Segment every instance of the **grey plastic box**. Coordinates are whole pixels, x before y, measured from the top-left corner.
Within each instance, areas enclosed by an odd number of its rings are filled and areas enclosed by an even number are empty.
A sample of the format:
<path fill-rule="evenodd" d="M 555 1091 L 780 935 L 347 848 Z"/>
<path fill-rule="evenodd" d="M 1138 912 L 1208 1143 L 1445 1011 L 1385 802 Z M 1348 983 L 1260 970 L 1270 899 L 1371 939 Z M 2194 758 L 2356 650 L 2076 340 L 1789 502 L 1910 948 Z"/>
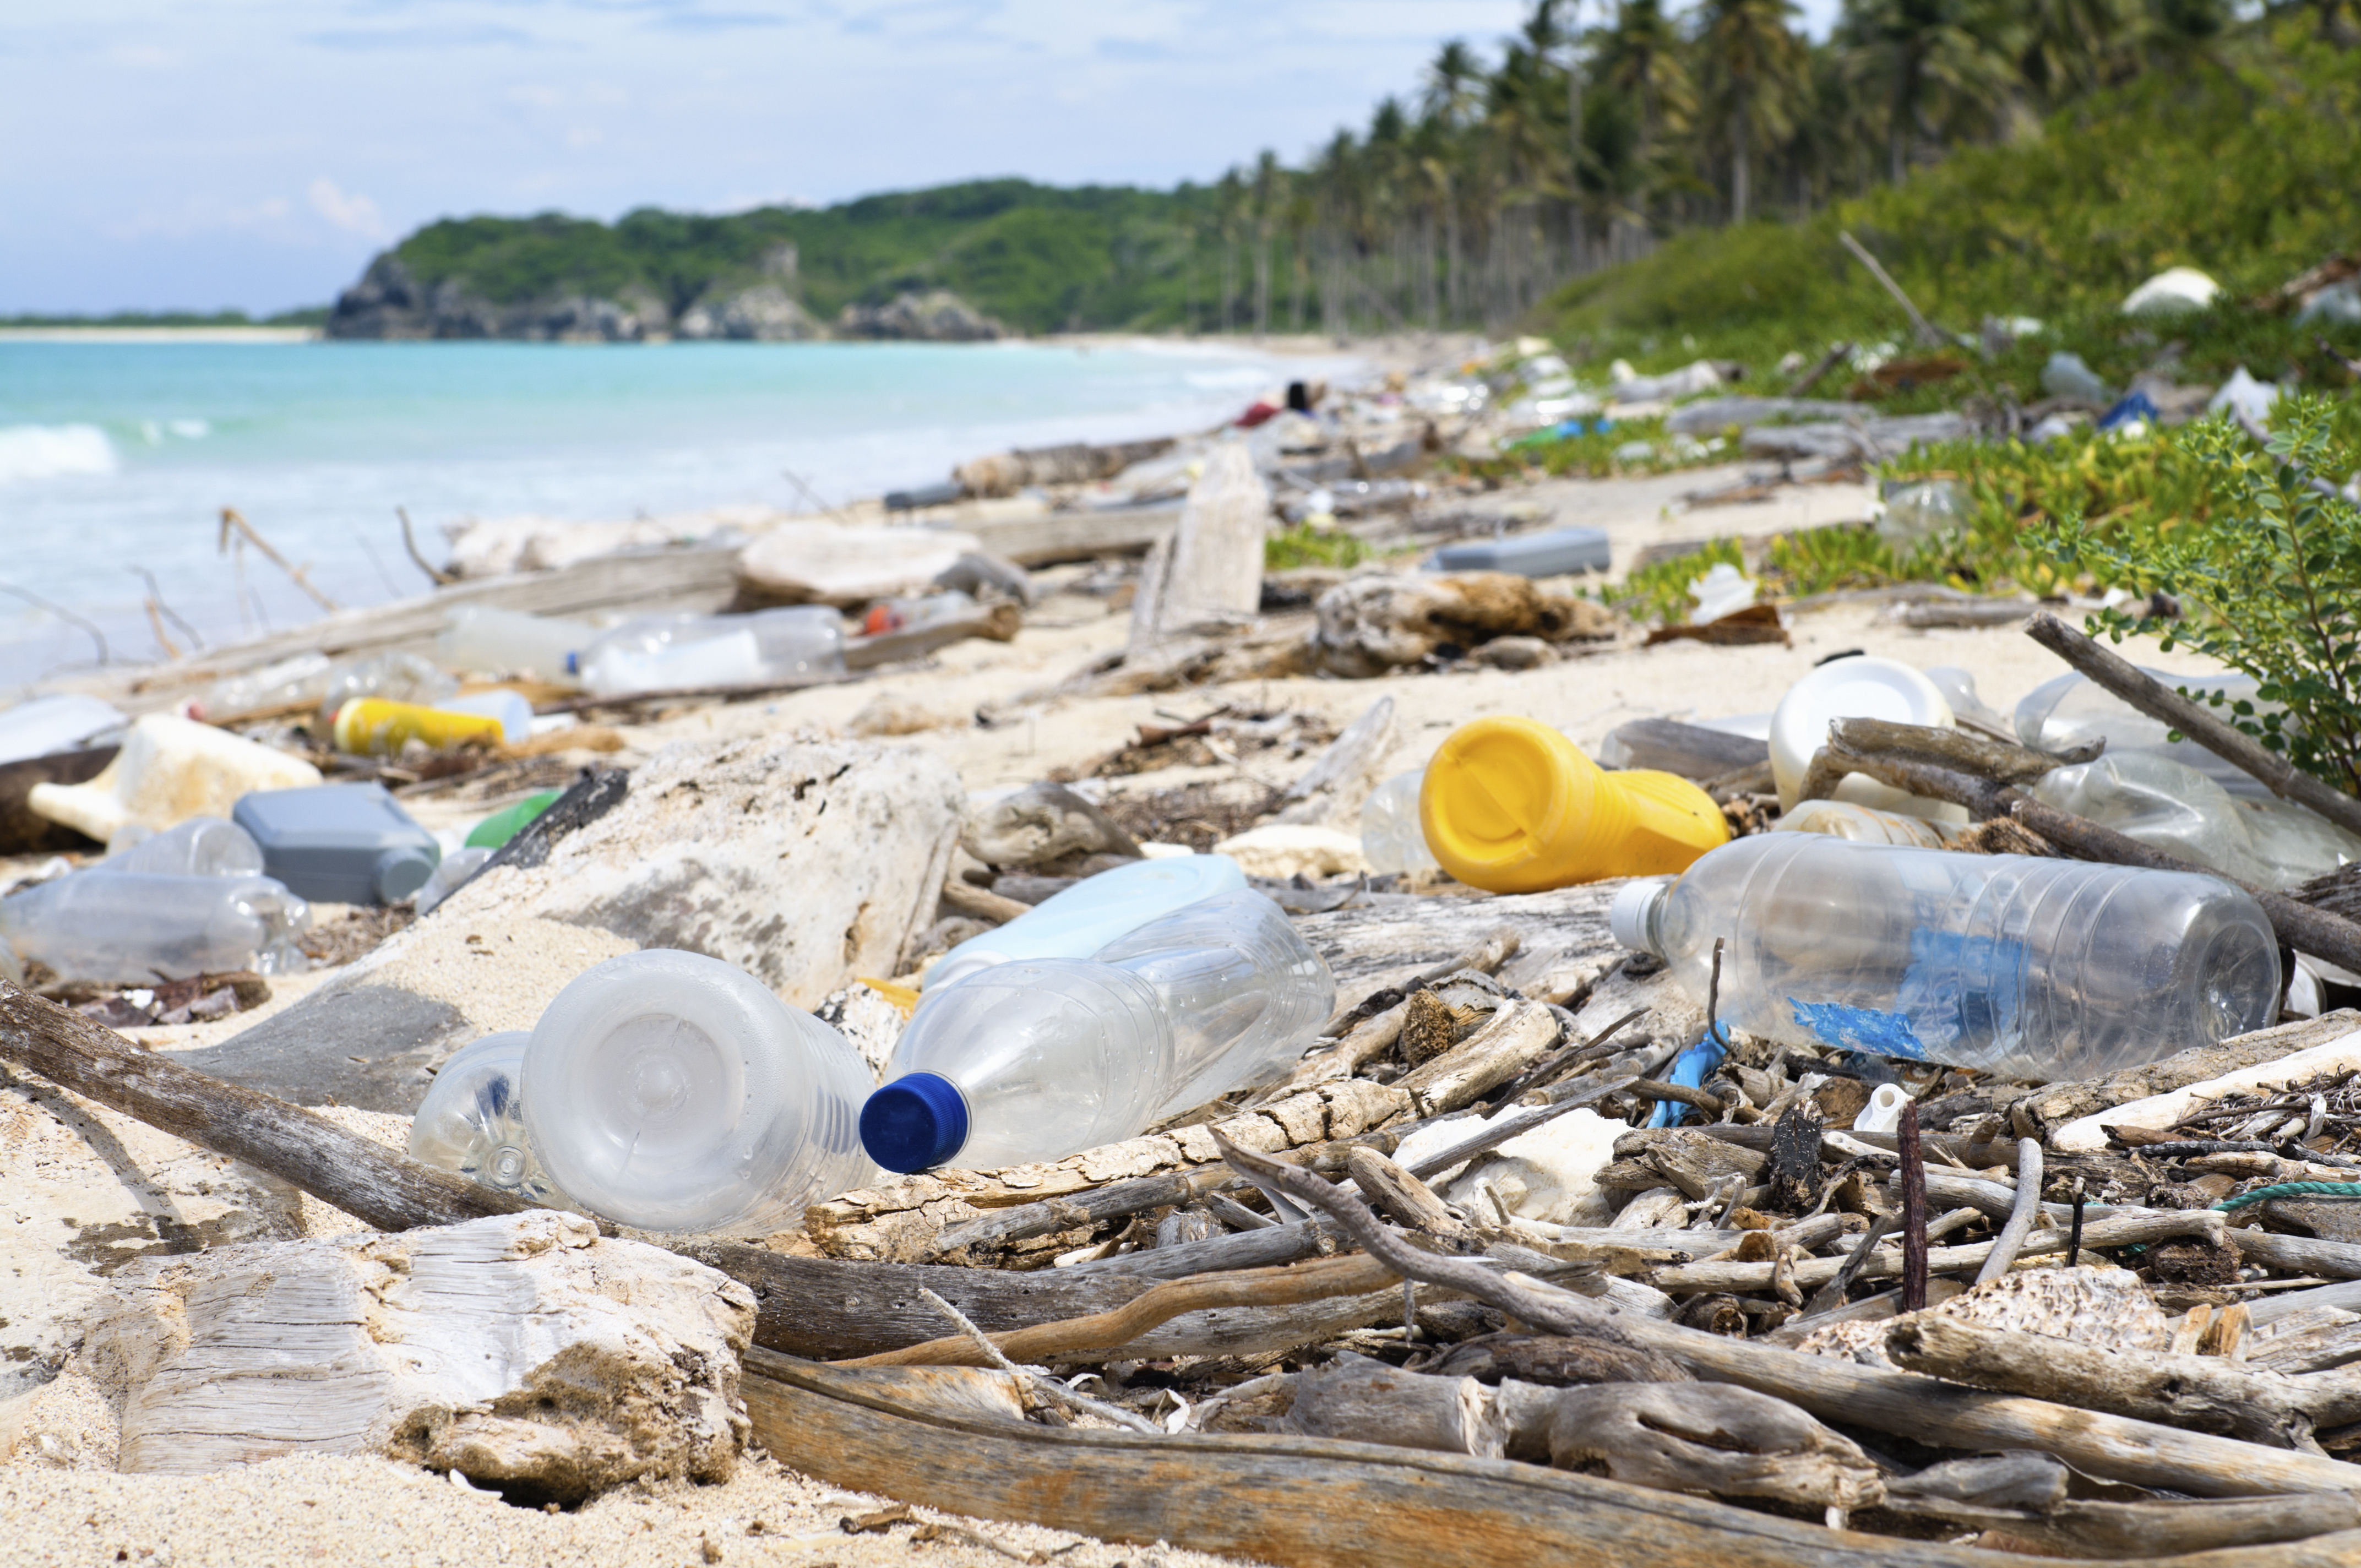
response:
<path fill-rule="evenodd" d="M 232 818 L 259 843 L 265 856 L 265 872 L 306 900 L 360 905 L 397 902 L 418 892 L 440 861 L 440 847 L 434 836 L 408 817 L 381 785 L 370 782 L 252 793 L 238 799 Z"/>
<path fill-rule="evenodd" d="M 1459 543 L 1437 548 L 1431 567 L 1439 571 L 1503 571 L 1535 578 L 1588 571 L 1605 572 L 1609 566 L 1609 540 L 1604 530 L 1572 527 L 1523 535 Z"/>

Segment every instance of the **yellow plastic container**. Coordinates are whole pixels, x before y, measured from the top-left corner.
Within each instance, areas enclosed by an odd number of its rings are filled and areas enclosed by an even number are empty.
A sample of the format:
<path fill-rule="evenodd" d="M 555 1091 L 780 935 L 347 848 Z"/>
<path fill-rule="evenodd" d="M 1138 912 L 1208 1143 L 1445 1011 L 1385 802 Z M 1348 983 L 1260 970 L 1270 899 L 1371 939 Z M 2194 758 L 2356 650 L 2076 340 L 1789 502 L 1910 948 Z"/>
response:
<path fill-rule="evenodd" d="M 356 755 L 396 755 L 412 738 L 437 751 L 472 742 L 497 748 L 503 740 L 503 727 L 497 717 L 448 711 L 372 697 L 348 699 L 338 708 L 334 724 L 334 740 L 338 751 Z"/>
<path fill-rule="evenodd" d="M 1695 784 L 1670 773 L 1651 771 L 1605 772 L 1557 729 L 1524 718 L 1495 717 L 1467 724 L 1449 736 L 1427 769 L 1420 797 L 1421 820 L 1427 845 L 1444 870 L 1463 883 L 1497 893 L 1532 893 L 1613 877 L 1677 873 L 1730 837 L 1727 822 L 1716 804 Z"/>

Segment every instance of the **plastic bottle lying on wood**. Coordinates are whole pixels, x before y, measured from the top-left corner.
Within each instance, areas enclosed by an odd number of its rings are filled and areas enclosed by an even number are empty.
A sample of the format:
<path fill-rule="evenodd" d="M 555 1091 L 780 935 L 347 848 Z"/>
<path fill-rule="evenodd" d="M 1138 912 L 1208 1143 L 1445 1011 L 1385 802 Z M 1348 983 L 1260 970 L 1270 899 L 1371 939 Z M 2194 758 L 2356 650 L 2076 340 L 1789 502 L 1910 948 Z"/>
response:
<path fill-rule="evenodd" d="M 441 1066 L 413 1118 L 408 1150 L 412 1157 L 540 1205 L 564 1207 L 570 1203 L 533 1154 L 522 1113 L 522 1067 L 530 1032 L 504 1031 L 482 1036 L 453 1055 Z"/>
<path fill-rule="evenodd" d="M 1202 901 L 1245 890 L 1245 872 L 1230 856 L 1207 854 L 1142 861 L 1104 871 L 1053 895 L 1006 924 L 959 944 L 930 966 L 921 981 L 928 995 L 996 965 L 1027 959 L 1085 958 L 1133 930 Z"/>
<path fill-rule="evenodd" d="M 1684 990 L 1704 1002 L 1715 938 L 1727 938 L 1719 993 L 1721 1020 L 1776 1042 L 1850 1048 L 2045 1080 L 2102 1076 L 2268 1025 L 2281 984 L 2277 940 L 2258 905 L 2244 891 L 2212 876 L 2054 860 L 1877 846 L 1800 831 L 1758 835 L 1714 850 L 1675 882 L 1635 883 L 1617 895 L 1609 918 L 1617 941 L 1667 959 Z"/>
<path fill-rule="evenodd" d="M 861 1135 L 872 1158 L 887 1169 L 908 1172 L 952 1163 L 977 1169 L 1055 1158 L 1136 1135 L 1165 1115 L 1274 1076 L 1294 1060 L 1334 1007 L 1334 979 L 1275 904 L 1259 893 L 1242 891 L 1199 902 L 1135 930 L 1086 960 L 1051 959 L 1000 964 L 928 997 L 906 1029 L 887 1067 L 888 1080 L 862 1108 Z"/>

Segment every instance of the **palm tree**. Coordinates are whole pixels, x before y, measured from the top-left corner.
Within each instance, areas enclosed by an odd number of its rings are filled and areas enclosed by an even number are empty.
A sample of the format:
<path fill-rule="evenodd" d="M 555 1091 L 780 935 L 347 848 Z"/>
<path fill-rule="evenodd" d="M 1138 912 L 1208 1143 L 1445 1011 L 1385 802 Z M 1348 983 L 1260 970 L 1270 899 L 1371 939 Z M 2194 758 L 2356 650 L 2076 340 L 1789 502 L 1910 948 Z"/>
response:
<path fill-rule="evenodd" d="M 1480 88 L 1485 73 L 1472 48 L 1463 39 L 1453 39 L 1444 44 L 1428 68 L 1424 93 L 1421 106 L 1423 114 L 1455 129 L 1463 126 L 1480 98 Z"/>
<path fill-rule="evenodd" d="M 1621 0 L 1611 26 L 1601 34 L 1596 57 L 1601 80 L 1630 98 L 1637 105 L 1640 162 L 1653 161 L 1661 135 L 1685 136 L 1692 126 L 1697 106 L 1696 90 L 1677 26 L 1665 13 L 1662 0 Z"/>
<path fill-rule="evenodd" d="M 1888 179 L 1898 184 L 1908 171 L 1914 142 L 1932 143 L 1985 133 L 2015 87 L 2015 43 L 2023 29 L 2007 9 L 1988 0 L 1848 0 L 1839 44 L 1861 81 L 1877 88 L 1885 109 Z"/>
<path fill-rule="evenodd" d="M 2104 84 L 2121 68 L 2126 45 L 2136 30 L 2136 16 L 2126 0 L 2019 0 L 2019 19 L 2024 31 L 2015 67 L 2026 88 L 2044 105 L 2052 106 Z"/>
<path fill-rule="evenodd" d="M 1728 138 L 1730 175 L 1730 222 L 1742 224 L 1750 214 L 1753 161 L 1759 148 L 1774 146 L 1789 135 L 1808 62 L 1807 47 L 1790 23 L 1799 13 L 1793 0 L 1704 0 L 1697 12 L 1704 92 L 1717 123 Z"/>

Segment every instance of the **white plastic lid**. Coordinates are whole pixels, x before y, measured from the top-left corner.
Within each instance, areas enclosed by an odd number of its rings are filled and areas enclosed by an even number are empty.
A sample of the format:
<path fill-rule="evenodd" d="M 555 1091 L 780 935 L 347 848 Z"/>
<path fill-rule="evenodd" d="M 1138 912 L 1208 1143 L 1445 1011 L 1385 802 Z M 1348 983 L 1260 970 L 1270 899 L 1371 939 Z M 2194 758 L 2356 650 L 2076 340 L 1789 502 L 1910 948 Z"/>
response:
<path fill-rule="evenodd" d="M 1793 806 L 1812 758 L 1828 741 L 1829 721 L 1841 718 L 1868 718 L 1916 725 L 1949 728 L 1954 725 L 1953 710 L 1935 684 L 1917 669 L 1893 659 L 1858 654 L 1818 666 L 1791 686 L 1772 715 L 1768 739 L 1774 779 L 1783 806 Z M 1886 809 L 1899 809 L 1913 797 L 1876 785 L 1880 799 L 1850 792 L 1843 797 Z"/>
<path fill-rule="evenodd" d="M 1611 936 L 1620 946 L 1638 951 L 1654 952 L 1647 942 L 1647 929 L 1654 909 L 1670 889 L 1673 878 L 1653 878 L 1633 881 L 1619 890 L 1610 905 L 1609 918 Z"/>

